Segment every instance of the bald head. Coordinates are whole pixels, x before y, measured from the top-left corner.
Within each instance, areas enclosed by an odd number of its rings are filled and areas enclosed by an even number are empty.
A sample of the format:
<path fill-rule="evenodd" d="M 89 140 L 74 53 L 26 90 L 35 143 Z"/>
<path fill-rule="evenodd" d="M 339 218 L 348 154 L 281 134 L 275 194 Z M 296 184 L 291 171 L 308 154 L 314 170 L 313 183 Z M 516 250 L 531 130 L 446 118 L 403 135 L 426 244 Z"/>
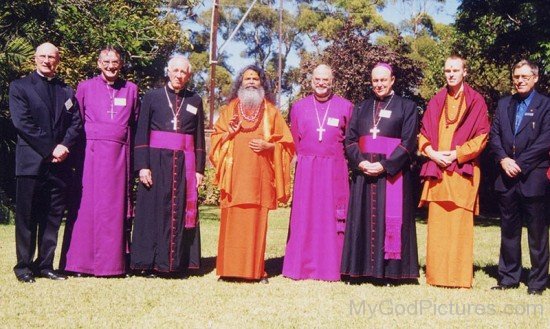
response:
<path fill-rule="evenodd" d="M 320 76 L 318 75 L 330 76 L 331 80 L 333 77 L 333 73 L 331 67 L 325 64 L 319 64 L 313 71 L 313 76 Z"/>
<path fill-rule="evenodd" d="M 325 64 L 321 64 L 316 67 L 313 71 L 312 80 L 312 86 L 314 95 L 319 101 L 323 101 L 329 98 L 332 94 L 333 77 L 333 73 L 331 67 Z"/>
<path fill-rule="evenodd" d="M 50 43 L 47 42 L 40 45 L 36 48 L 35 55 L 35 59 L 36 69 L 39 74 L 47 77 L 51 77 L 55 76 L 56 70 L 60 60 L 59 51 L 57 47 Z"/>

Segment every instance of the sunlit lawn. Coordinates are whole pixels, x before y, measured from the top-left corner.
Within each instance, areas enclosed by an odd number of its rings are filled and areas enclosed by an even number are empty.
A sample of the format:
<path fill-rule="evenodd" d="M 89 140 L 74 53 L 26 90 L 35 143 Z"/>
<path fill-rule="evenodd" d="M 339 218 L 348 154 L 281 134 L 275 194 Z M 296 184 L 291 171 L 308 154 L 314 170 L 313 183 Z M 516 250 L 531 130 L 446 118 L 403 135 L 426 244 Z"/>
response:
<path fill-rule="evenodd" d="M 18 283 L 11 271 L 15 261 L 14 226 L 0 226 L 0 328 L 69 327 L 177 328 L 302 327 L 339 328 L 396 327 L 484 327 L 550 328 L 550 290 L 542 296 L 528 296 L 524 285 L 513 291 L 491 291 L 490 287 L 496 283 L 496 264 L 498 259 L 499 241 L 498 221 L 475 226 L 475 283 L 473 289 L 445 289 L 427 286 L 422 268 L 419 284 L 388 287 L 374 286 L 370 284 L 352 285 L 314 281 L 293 281 L 280 275 L 287 232 L 289 209 L 281 209 L 271 213 L 266 254 L 268 273 L 272 276 L 268 285 L 245 283 L 217 282 L 214 266 L 216 255 L 219 211 L 215 208 L 201 208 L 203 268 L 186 279 L 149 279 L 138 277 L 123 279 L 72 278 L 62 283 L 41 279 L 31 285 Z M 421 220 L 418 226 L 420 264 L 425 265 L 425 225 Z M 524 232 L 524 267 L 529 266 Z"/>

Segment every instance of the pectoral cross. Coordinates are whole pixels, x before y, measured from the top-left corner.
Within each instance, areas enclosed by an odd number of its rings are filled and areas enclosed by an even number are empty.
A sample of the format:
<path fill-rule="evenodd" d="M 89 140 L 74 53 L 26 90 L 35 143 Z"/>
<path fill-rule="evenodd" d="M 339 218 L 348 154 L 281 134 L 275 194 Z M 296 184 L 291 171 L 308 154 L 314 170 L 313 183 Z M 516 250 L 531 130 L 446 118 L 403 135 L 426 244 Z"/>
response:
<path fill-rule="evenodd" d="M 177 117 L 174 117 L 171 121 L 172 124 L 173 122 L 173 130 L 175 131 L 177 130 L 177 126 L 178 122 Z"/>
<path fill-rule="evenodd" d="M 377 138 L 377 134 L 381 131 L 375 126 L 369 130 L 372 134 L 372 138 L 375 139 Z"/>
<path fill-rule="evenodd" d="M 111 119 L 113 119 L 113 115 L 117 113 L 116 111 L 115 113 L 113 106 L 111 106 L 110 111 L 106 112 L 109 114 L 110 114 Z"/>
<path fill-rule="evenodd" d="M 321 141 L 322 141 L 323 133 L 323 132 L 327 130 L 322 127 L 320 127 L 316 129 L 318 131 L 319 135 L 318 140 Z"/>

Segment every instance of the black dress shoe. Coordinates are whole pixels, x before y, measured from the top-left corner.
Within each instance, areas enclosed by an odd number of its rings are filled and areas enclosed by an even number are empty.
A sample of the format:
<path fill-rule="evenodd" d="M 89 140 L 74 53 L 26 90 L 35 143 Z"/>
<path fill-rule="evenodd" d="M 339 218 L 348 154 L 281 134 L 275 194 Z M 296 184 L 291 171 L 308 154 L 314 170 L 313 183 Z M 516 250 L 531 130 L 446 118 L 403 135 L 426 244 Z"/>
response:
<path fill-rule="evenodd" d="M 52 270 L 44 270 L 40 272 L 40 277 L 47 278 L 53 280 L 66 280 L 67 278 L 67 276 L 59 273 Z"/>
<path fill-rule="evenodd" d="M 17 276 L 17 278 L 20 282 L 27 283 L 34 283 L 35 281 L 35 280 L 34 276 L 30 273 L 26 273 L 19 276 Z"/>
<path fill-rule="evenodd" d="M 502 290 L 515 289 L 519 287 L 519 284 L 506 285 L 502 284 L 498 284 L 498 285 L 491 287 L 491 290 Z"/>
<path fill-rule="evenodd" d="M 528 288 L 527 291 L 528 295 L 542 295 L 544 289 L 536 289 Z"/>

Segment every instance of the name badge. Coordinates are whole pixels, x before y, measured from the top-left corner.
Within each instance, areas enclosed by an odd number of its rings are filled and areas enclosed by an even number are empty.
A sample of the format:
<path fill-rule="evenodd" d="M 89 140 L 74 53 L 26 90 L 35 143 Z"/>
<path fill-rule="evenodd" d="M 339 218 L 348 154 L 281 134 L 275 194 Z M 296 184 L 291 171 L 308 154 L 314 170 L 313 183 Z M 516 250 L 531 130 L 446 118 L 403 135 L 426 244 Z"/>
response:
<path fill-rule="evenodd" d="M 390 118 L 392 113 L 392 111 L 388 110 L 386 110 L 382 109 L 384 110 L 380 110 L 379 115 L 382 118 Z"/>
<path fill-rule="evenodd" d="M 114 105 L 117 106 L 126 106 L 126 98 L 115 98 L 114 101 Z"/>
<path fill-rule="evenodd" d="M 72 109 L 73 104 L 72 100 L 69 98 L 64 104 L 67 111 L 70 111 L 71 107 Z"/>
<path fill-rule="evenodd" d="M 186 111 L 191 113 L 195 115 L 196 115 L 198 109 L 196 109 L 198 108 L 191 105 L 189 103 L 186 108 Z"/>
<path fill-rule="evenodd" d="M 531 117 L 535 114 L 531 112 L 527 112 L 526 111 L 525 116 L 529 116 Z"/>
<path fill-rule="evenodd" d="M 329 117 L 327 123 L 328 126 L 337 127 L 339 126 L 339 120 L 340 119 L 336 118 Z"/>

